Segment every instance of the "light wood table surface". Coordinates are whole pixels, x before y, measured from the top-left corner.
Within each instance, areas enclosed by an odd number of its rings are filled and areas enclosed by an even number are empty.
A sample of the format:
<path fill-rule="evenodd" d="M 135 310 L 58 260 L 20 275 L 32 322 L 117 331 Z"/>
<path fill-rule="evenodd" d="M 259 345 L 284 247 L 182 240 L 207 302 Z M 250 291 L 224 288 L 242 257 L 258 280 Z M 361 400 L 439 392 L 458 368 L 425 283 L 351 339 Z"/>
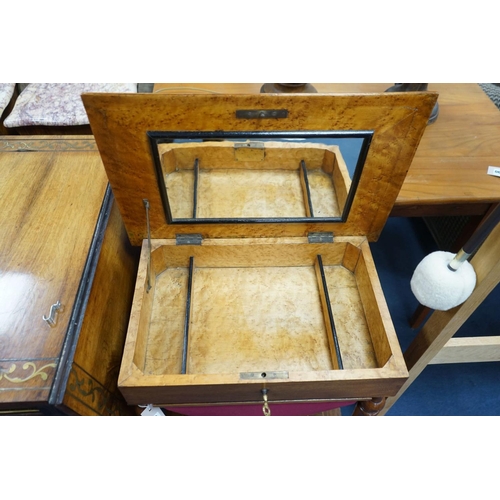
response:
<path fill-rule="evenodd" d="M 473 215 L 483 216 L 492 205 L 500 202 L 500 179 L 487 175 L 487 166 L 500 166 L 500 112 L 477 83 L 460 84 L 429 84 L 429 91 L 439 92 L 439 118 L 426 129 L 391 215 L 396 216 L 424 216 Z M 156 93 L 259 93 L 262 83 L 157 83 L 152 91 Z M 319 93 L 368 93 L 385 91 L 393 83 L 355 84 L 312 83 Z"/>

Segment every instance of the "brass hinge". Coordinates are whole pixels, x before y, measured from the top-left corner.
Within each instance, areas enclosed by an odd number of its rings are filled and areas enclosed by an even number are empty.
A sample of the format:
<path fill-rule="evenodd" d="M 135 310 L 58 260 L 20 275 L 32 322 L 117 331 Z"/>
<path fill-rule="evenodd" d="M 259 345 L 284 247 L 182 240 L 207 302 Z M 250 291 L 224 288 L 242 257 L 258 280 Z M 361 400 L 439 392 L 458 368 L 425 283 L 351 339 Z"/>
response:
<path fill-rule="evenodd" d="M 334 239 L 334 237 L 333 232 L 317 232 L 313 233 L 308 233 L 308 242 L 311 243 L 333 243 Z"/>

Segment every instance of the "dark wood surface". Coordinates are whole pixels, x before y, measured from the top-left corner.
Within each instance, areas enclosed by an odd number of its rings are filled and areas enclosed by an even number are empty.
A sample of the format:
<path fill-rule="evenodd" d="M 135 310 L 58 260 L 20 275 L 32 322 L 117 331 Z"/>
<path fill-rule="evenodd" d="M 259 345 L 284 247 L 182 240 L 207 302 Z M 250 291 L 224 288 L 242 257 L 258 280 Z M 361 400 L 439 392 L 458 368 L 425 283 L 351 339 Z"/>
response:
<path fill-rule="evenodd" d="M 0 227 L 0 289 L 2 294 L 0 321 L 0 411 L 30 410 L 34 412 L 98 414 L 97 405 L 76 406 L 70 401 L 64 401 L 76 349 L 79 366 L 93 382 L 94 386 L 101 384 L 111 394 L 114 389 L 110 377 L 116 379 L 116 363 L 121 354 L 125 324 L 107 324 L 107 330 L 88 332 L 84 323 L 89 297 L 93 297 L 97 290 L 113 286 L 116 294 L 124 292 L 124 297 L 113 301 L 103 296 L 99 301 L 101 311 L 89 310 L 94 316 L 105 315 L 112 319 L 119 313 L 113 308 L 125 308 L 134 280 L 135 269 L 128 258 L 120 261 L 123 274 L 118 281 L 109 275 L 106 264 L 98 265 L 110 251 L 119 256 L 123 255 L 125 242 L 123 228 L 118 211 L 112 211 L 113 203 L 111 192 L 107 190 L 107 179 L 92 137 L 36 138 L 0 137 L 0 164 L 3 172 L 0 187 L 1 222 Z M 51 328 L 42 318 L 58 300 L 62 305 Z M 96 390 L 73 383 L 76 392 L 85 390 L 95 399 Z M 103 342 L 93 353 L 83 342 Z M 96 287 L 92 290 L 93 276 L 97 277 Z"/>

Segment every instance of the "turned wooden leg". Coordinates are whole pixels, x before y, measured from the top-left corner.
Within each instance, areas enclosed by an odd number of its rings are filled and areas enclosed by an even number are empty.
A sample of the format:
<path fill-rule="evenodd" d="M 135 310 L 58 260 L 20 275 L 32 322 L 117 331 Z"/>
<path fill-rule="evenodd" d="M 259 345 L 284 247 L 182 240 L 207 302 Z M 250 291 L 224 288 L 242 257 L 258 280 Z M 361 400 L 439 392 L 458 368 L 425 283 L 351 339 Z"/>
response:
<path fill-rule="evenodd" d="M 357 403 L 352 416 L 377 416 L 384 407 L 386 401 L 386 397 L 380 397 L 378 398 L 373 398 L 367 401 L 360 401 Z"/>
<path fill-rule="evenodd" d="M 427 307 L 420 304 L 419 304 L 411 318 L 410 317 L 409 323 L 411 328 L 414 329 L 418 328 L 424 321 L 428 315 L 430 313 L 431 309 Z"/>

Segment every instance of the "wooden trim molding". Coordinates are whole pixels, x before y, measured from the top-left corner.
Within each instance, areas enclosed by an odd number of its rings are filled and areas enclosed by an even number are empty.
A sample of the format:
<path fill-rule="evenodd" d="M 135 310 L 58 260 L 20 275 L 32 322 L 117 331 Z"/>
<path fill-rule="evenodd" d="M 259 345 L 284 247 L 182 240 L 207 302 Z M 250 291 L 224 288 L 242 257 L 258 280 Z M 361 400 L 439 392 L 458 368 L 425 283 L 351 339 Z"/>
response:
<path fill-rule="evenodd" d="M 467 337 L 451 338 L 445 345 L 429 363 L 430 364 L 461 363 L 480 362 L 495 362 L 500 361 L 500 336 L 492 336 L 490 337 Z"/>
<path fill-rule="evenodd" d="M 81 136 L 81 138 L 59 138 L 54 136 L 45 138 L 33 138 L 25 137 L 0 139 L 0 151 L 5 152 L 53 151 L 97 151 L 97 146 L 92 136 Z"/>

